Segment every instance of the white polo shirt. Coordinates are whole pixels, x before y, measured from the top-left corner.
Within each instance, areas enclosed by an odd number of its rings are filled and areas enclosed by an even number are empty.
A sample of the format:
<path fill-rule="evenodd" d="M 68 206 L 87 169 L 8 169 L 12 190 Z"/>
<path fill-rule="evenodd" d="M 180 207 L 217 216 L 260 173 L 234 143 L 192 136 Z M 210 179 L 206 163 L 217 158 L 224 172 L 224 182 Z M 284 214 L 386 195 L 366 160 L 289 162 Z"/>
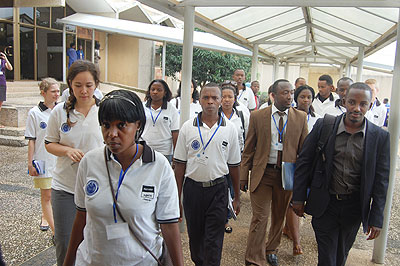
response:
<path fill-rule="evenodd" d="M 234 124 L 238 133 L 238 139 L 241 153 L 243 151 L 246 137 L 248 132 L 249 120 L 249 116 L 240 110 L 234 110 L 232 116 L 230 117 L 226 117 L 222 111 L 220 108 L 220 113 L 221 113 L 223 117 L 227 118 L 228 120 Z M 242 119 L 240 116 L 240 112 L 241 112 L 243 117 L 243 121 L 242 123 Z"/>
<path fill-rule="evenodd" d="M 278 111 L 279 111 L 273 103 L 272 107 L 271 116 L 271 146 L 268 164 L 277 164 L 277 162 L 278 150 L 273 148 L 274 147 L 275 147 L 279 140 L 279 132 L 278 132 L 280 116 L 279 117 Z M 284 142 L 284 137 L 286 130 L 287 124 L 286 124 L 288 117 L 288 110 L 287 108 L 284 112 L 283 119 L 283 125 L 284 127 L 282 135 L 283 140 Z M 274 120 L 273 118 L 275 118 L 275 122 Z"/>
<path fill-rule="evenodd" d="M 126 237 L 108 240 L 106 226 L 115 224 L 113 212 L 113 201 L 106 168 L 104 154 L 104 146 L 86 153 L 79 166 L 75 191 L 75 203 L 78 210 L 85 210 L 87 213 L 84 231 L 84 239 L 77 249 L 76 265 L 157 265 L 156 261 L 141 245 L 130 232 Z M 123 215 L 138 236 L 152 251 L 157 257 L 161 256 L 163 239 L 160 235 L 160 223 L 174 223 L 178 221 L 180 215 L 179 208 L 179 201 L 176 183 L 173 171 L 166 158 L 160 153 L 153 150 L 143 143 L 144 147 L 143 154 L 128 170 L 118 193 L 118 205 Z M 112 154 L 107 150 L 107 159 L 115 194 L 117 189 L 120 172 L 122 167 Z M 123 222 L 117 213 L 117 223 Z"/>
<path fill-rule="evenodd" d="M 143 132 L 142 137 L 150 147 L 164 155 L 173 155 L 173 146 L 172 131 L 179 131 L 179 114 L 176 108 L 169 102 L 164 102 L 161 107 L 155 110 L 151 107 L 151 101 L 147 101 L 147 102 L 143 104 L 145 110 L 146 118 L 146 124 Z"/>
<path fill-rule="evenodd" d="M 229 173 L 228 166 L 239 166 L 241 159 L 240 149 L 238 139 L 238 134 L 235 125 L 228 120 L 222 117 L 210 128 L 206 124 L 201 121 L 201 112 L 199 115 L 199 126 L 197 123 L 197 117 L 186 121 L 181 128 L 174 154 L 174 158 L 177 162 L 186 163 L 186 167 L 185 176 L 190 178 L 198 182 L 205 182 L 219 178 Z M 204 145 L 205 147 L 217 128 L 219 128 L 209 143 L 203 155 L 203 146 L 199 132 L 200 127 L 200 130 Z"/>
<path fill-rule="evenodd" d="M 380 127 L 382 127 L 384 124 L 386 118 L 386 114 L 387 110 L 385 105 L 383 104 L 376 98 L 374 102 L 372 103 L 372 107 L 369 109 L 365 115 L 366 118 L 371 122 Z"/>
<path fill-rule="evenodd" d="M 328 111 L 334 109 L 335 107 L 335 101 L 340 98 L 339 97 L 337 94 L 331 93 L 329 97 L 323 102 L 319 99 L 319 94 L 317 94 L 312 104 L 312 105 L 314 108 L 315 113 L 316 113 L 323 117 Z"/>
<path fill-rule="evenodd" d="M 98 120 L 98 108 L 97 104 L 99 101 L 97 100 L 90 110 L 86 117 L 74 109 L 70 113 L 70 122 L 76 122 L 74 126 L 69 127 L 67 123 L 67 115 L 64 102 L 60 103 L 54 107 L 49 117 L 45 140 L 46 143 L 50 143 L 54 142 L 63 145 L 79 149 L 84 153 L 96 148 L 103 146 L 103 139 L 100 126 Z M 57 157 L 56 167 L 53 172 L 52 188 L 56 190 L 62 190 L 70 193 L 74 193 L 75 187 L 76 175 L 79 163 L 74 163 L 68 156 Z"/>
<path fill-rule="evenodd" d="M 56 156 L 53 155 L 47 152 L 44 145 L 44 140 L 49 119 L 52 109 L 48 108 L 42 101 L 36 106 L 34 107 L 28 112 L 28 116 L 26 122 L 25 139 L 30 140 L 35 140 L 34 152 L 33 156 L 33 160 L 37 160 L 44 161 L 45 169 L 45 174 L 39 177 L 51 177 L 53 176 L 52 172 L 56 162 Z"/>
<path fill-rule="evenodd" d="M 196 103 L 192 102 L 190 104 L 190 114 L 189 118 L 193 118 L 199 114 L 202 110 L 202 108 L 198 100 Z M 176 97 L 176 98 L 171 99 L 170 103 L 177 108 L 179 115 L 180 113 L 181 103 L 181 99 L 180 97 Z"/>
<path fill-rule="evenodd" d="M 67 100 L 70 95 L 69 88 L 65 88 L 60 98 L 61 103 L 63 101 L 67 101 Z M 97 99 L 101 100 L 103 98 L 103 94 L 97 87 L 94 91 L 94 95 Z"/>
<path fill-rule="evenodd" d="M 253 91 L 252 90 L 252 89 L 247 87 L 243 84 L 244 85 L 244 89 L 239 91 L 239 93 L 237 96 L 237 100 L 241 102 L 246 107 L 251 110 L 256 108 L 256 104 Z"/>
<path fill-rule="evenodd" d="M 313 127 L 318 119 L 323 117 L 321 117 L 321 116 L 315 113 L 313 114 L 316 116 L 313 116 L 309 114 L 308 113 L 307 120 L 308 132 L 310 133 L 312 131 Z"/>

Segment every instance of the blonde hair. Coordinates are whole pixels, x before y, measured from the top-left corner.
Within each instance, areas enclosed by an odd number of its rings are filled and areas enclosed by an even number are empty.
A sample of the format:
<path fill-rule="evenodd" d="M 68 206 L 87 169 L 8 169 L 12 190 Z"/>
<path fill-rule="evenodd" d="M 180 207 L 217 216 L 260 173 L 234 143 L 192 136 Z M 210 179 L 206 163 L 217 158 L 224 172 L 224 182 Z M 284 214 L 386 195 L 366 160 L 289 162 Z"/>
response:
<path fill-rule="evenodd" d="M 40 91 L 47 92 L 48 89 L 53 85 L 57 85 L 59 87 L 60 85 L 58 81 L 53 78 L 49 77 L 43 79 L 42 80 L 39 84 L 39 87 Z"/>
<path fill-rule="evenodd" d="M 376 85 L 377 83 L 376 79 L 367 79 L 367 81 L 366 79 L 364 83 L 370 85 Z"/>

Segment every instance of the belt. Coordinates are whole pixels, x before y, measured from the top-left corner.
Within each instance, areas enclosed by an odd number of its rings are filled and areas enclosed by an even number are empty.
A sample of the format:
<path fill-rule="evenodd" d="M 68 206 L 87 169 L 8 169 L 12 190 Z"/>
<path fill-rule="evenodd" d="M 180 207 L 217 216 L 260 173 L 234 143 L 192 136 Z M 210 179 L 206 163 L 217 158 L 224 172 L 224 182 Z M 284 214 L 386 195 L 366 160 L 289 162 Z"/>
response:
<path fill-rule="evenodd" d="M 204 182 L 199 182 L 194 180 L 190 178 L 189 177 L 190 182 L 191 180 L 195 185 L 200 186 L 204 188 L 212 187 L 214 186 L 222 183 L 225 182 L 225 177 L 221 177 L 210 181 Z"/>
<path fill-rule="evenodd" d="M 339 201 L 346 200 L 350 200 L 355 198 L 359 198 L 359 193 L 352 193 L 350 194 L 331 194 L 331 198 L 332 197 L 337 200 Z"/>
<path fill-rule="evenodd" d="M 276 164 L 267 164 L 266 168 L 267 166 L 267 168 L 280 169 L 281 167 Z"/>

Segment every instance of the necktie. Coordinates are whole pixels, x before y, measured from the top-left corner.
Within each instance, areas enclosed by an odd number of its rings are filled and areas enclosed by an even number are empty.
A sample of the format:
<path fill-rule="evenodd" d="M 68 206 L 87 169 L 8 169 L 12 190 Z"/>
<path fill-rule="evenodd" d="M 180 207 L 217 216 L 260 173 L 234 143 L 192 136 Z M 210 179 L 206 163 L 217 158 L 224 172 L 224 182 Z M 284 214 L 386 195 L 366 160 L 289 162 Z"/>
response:
<path fill-rule="evenodd" d="M 283 134 L 282 129 L 283 131 L 283 116 L 286 114 L 283 112 L 278 112 L 279 117 L 280 115 L 279 124 L 279 130 L 281 133 L 282 131 L 282 135 L 279 135 L 279 143 L 283 143 Z M 281 167 L 282 161 L 282 150 L 280 150 L 278 151 L 277 160 L 277 166 L 280 167 Z"/>

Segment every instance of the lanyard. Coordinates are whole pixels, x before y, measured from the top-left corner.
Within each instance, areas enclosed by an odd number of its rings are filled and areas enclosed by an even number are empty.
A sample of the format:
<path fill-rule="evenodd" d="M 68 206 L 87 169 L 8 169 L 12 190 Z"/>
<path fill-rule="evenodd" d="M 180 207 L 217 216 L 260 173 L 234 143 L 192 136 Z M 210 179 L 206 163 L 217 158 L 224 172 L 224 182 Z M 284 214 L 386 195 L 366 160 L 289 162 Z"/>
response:
<path fill-rule="evenodd" d="M 307 117 L 307 122 L 309 122 L 310 114 L 310 112 Z"/>
<path fill-rule="evenodd" d="M 153 123 L 153 127 L 154 127 L 157 120 L 162 111 L 162 107 L 160 110 L 160 111 L 157 116 L 155 120 L 154 119 L 151 108 L 151 107 L 150 105 L 149 109 Z"/>
<path fill-rule="evenodd" d="M 234 113 L 233 109 L 232 112 L 229 118 L 230 121 Z M 223 110 L 222 112 L 222 116 L 225 116 Z"/>
<path fill-rule="evenodd" d="M 200 139 L 202 143 L 203 149 L 203 155 L 205 151 L 212 139 L 218 130 L 222 122 L 222 118 L 221 116 L 220 121 L 217 128 L 214 132 L 211 137 L 208 141 L 204 147 L 204 144 L 200 128 L 199 119 L 197 115 L 197 123 Z M 199 157 L 200 157 L 200 154 L 196 155 Z"/>
<path fill-rule="evenodd" d="M 138 151 L 138 144 L 136 144 L 136 152 L 130 164 L 126 170 L 124 172 L 122 168 L 121 167 L 117 189 L 115 197 L 115 198 L 117 202 L 118 198 L 119 190 L 121 186 L 127 172 L 133 163 L 137 155 Z M 114 222 L 117 223 L 116 212 L 115 204 L 113 204 L 113 208 Z"/>
<path fill-rule="evenodd" d="M 277 127 L 276 121 L 274 115 L 272 115 L 273 120 L 277 130 L 278 130 L 279 136 L 279 142 L 282 142 L 282 136 L 288 121 L 288 118 L 286 121 L 282 129 L 282 131 L 280 131 L 278 125 Z"/>
<path fill-rule="evenodd" d="M 376 100 L 375 100 L 371 108 L 370 109 L 370 110 L 374 110 L 373 109 L 376 103 Z"/>
<path fill-rule="evenodd" d="M 245 89 L 243 89 L 238 98 L 238 100 L 242 97 L 244 90 Z"/>

